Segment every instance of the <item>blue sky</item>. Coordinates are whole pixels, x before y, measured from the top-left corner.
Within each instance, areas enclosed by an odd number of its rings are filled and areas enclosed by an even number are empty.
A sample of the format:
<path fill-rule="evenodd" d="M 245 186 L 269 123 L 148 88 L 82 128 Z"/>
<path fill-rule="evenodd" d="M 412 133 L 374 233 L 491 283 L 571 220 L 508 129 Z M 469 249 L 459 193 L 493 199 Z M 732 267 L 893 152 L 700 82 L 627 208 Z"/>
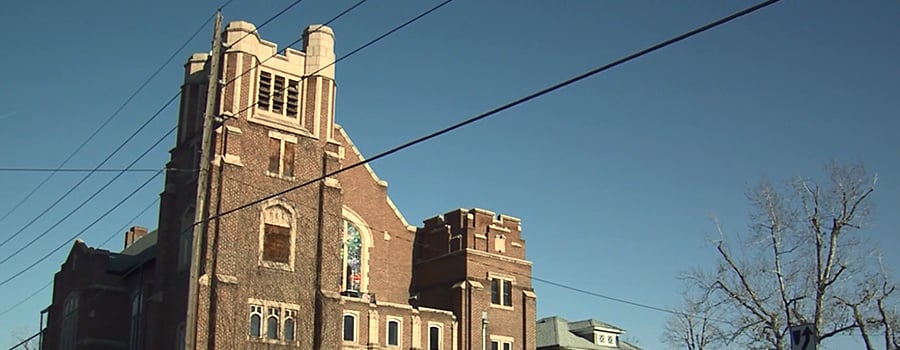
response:
<path fill-rule="evenodd" d="M 827 161 L 862 162 L 880 178 L 875 196 L 876 216 L 864 234 L 882 247 L 897 247 L 900 224 L 890 219 L 900 210 L 900 138 L 900 1 L 787 1 L 448 135 L 371 164 L 380 177 L 390 182 L 389 195 L 411 223 L 459 207 L 479 207 L 521 217 L 535 276 L 616 297 L 668 308 L 679 302 L 682 288 L 677 276 L 684 270 L 713 263 L 711 215 L 718 217 L 729 231 L 741 231 L 747 227 L 746 190 L 764 176 L 777 181 L 801 175 L 820 176 Z M 749 1 L 456 1 L 421 21 L 338 64 L 336 120 L 345 127 L 364 155 L 370 155 L 562 80 L 753 4 Z M 137 2 L 35 0 L 9 3 L 0 14 L 3 78 L 0 88 L 0 167 L 55 167 L 96 128 L 213 12 L 217 3 L 171 1 Z M 536 282 L 540 316 L 558 315 L 571 319 L 597 318 L 629 330 L 627 336 L 649 349 L 663 348 L 658 339 L 667 315 L 572 292 Z M 209 50 L 209 26 L 68 165 L 93 168 L 180 88 L 183 61 L 193 52 Z M 438 1 L 372 0 L 333 24 L 339 56 L 432 6 Z M 128 174 L 25 251 L 0 266 L 3 280 L 86 227 L 150 174 Z M 305 25 L 324 22 L 353 2 L 307 0 L 262 29 L 261 36 L 282 46 L 297 39 Z M 159 179 L 79 237 L 94 245 L 116 235 L 104 248 L 121 249 L 121 228 L 163 189 Z M 7 256 L 50 227 L 115 175 L 97 174 L 0 250 L 0 256 Z M 24 226 L 84 175 L 60 173 L 0 225 L 0 242 Z M 0 288 L 2 311 L 49 281 L 64 259 L 68 246 L 24 276 Z M 176 108 L 168 108 L 107 164 L 122 168 L 175 125 Z M 49 289 L 0 319 L 0 344 L 13 343 L 9 332 L 22 326 L 36 330 L 40 310 L 50 303 Z M 25 196 L 46 174 L 0 173 L 0 216 Z M 236 0 L 225 9 L 225 20 L 247 20 L 259 24 L 291 2 Z M 142 168 L 162 167 L 174 142 L 169 138 L 136 165 Z M 830 342 L 829 349 L 859 347 L 854 338 Z M 155 227 L 155 209 L 134 223 Z M 886 265 L 897 268 L 900 258 L 889 252 Z"/>

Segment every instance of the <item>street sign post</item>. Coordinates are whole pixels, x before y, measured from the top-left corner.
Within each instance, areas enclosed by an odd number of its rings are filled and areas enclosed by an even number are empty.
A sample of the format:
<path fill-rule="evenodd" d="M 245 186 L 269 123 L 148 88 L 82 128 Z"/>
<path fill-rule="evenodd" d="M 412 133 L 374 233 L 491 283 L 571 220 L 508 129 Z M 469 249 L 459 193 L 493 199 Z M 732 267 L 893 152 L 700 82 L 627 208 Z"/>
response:
<path fill-rule="evenodd" d="M 791 350 L 817 350 L 818 339 L 818 335 L 815 329 L 815 326 L 811 324 L 805 324 L 803 325 L 798 325 L 790 327 L 791 345 Z"/>

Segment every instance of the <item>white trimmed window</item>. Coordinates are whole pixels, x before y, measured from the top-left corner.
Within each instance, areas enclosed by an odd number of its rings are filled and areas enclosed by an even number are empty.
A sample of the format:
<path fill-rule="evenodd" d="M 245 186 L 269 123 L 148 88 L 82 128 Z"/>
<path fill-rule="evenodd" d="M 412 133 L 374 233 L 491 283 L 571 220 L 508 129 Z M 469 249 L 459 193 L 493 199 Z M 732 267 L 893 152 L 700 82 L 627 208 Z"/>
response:
<path fill-rule="evenodd" d="M 401 344 L 401 333 L 402 335 L 401 321 L 396 318 L 389 318 L 387 322 L 386 337 L 386 345 L 390 347 L 399 347 Z"/>
<path fill-rule="evenodd" d="M 297 310 L 284 310 L 283 333 L 283 340 L 288 341 L 294 341 L 295 337 L 296 319 Z"/>
<path fill-rule="evenodd" d="M 343 316 L 343 328 L 342 337 L 343 341 L 348 342 L 355 342 L 357 338 L 357 327 L 358 329 L 357 321 L 358 319 L 355 314 L 349 313 L 345 313 Z"/>
<path fill-rule="evenodd" d="M 190 266 L 192 250 L 193 224 L 194 217 L 195 215 L 193 206 L 185 211 L 181 219 L 180 228 L 178 235 L 179 239 L 178 270 L 181 271 L 185 270 Z"/>
<path fill-rule="evenodd" d="M 262 329 L 263 305 L 250 305 L 249 330 L 249 336 L 252 338 L 260 338 L 262 333 L 261 329 Z"/>
<path fill-rule="evenodd" d="M 507 307 L 512 307 L 512 282 L 511 280 L 495 277 L 491 277 L 491 304 Z"/>
<path fill-rule="evenodd" d="M 268 111 L 294 119 L 298 118 L 299 105 L 300 85 L 298 80 L 291 79 L 261 70 L 259 80 L 257 107 L 262 110 Z"/>
<path fill-rule="evenodd" d="M 297 141 L 296 137 L 271 131 L 269 134 L 268 151 L 268 157 L 267 174 L 273 176 L 281 177 L 290 179 L 294 177 L 294 151 Z"/>
<path fill-rule="evenodd" d="M 67 297 L 64 303 L 62 327 L 61 331 L 60 348 L 62 350 L 66 350 L 75 349 L 75 345 L 77 336 L 78 294 L 73 293 Z"/>
<path fill-rule="evenodd" d="M 296 344 L 297 335 L 296 324 L 298 306 L 293 304 L 255 299 L 251 298 L 249 308 L 249 327 L 248 338 L 259 342 L 283 344 Z"/>
<path fill-rule="evenodd" d="M 442 327 L 437 324 L 430 324 L 428 334 L 428 350 L 442 350 Z"/>
<path fill-rule="evenodd" d="M 181 323 L 177 328 L 175 342 L 176 340 L 175 349 L 178 350 L 184 350 L 186 343 L 185 345 L 186 332 L 185 327 L 185 323 Z"/>
<path fill-rule="evenodd" d="M 140 336 L 140 326 L 142 297 L 140 292 L 135 292 L 132 297 L 130 326 L 129 349 L 136 350 L 139 348 Z"/>
<path fill-rule="evenodd" d="M 269 307 L 267 316 L 266 321 L 266 339 L 273 340 L 279 339 L 280 312 L 280 308 L 274 307 Z"/>
<path fill-rule="evenodd" d="M 497 336 L 491 335 L 491 350 L 512 350 L 513 338 L 509 337 Z"/>
<path fill-rule="evenodd" d="M 274 200 L 266 203 L 261 214 L 259 260 L 260 265 L 267 267 L 278 268 L 286 270 L 293 271 L 295 252 L 295 213 L 292 207 L 285 202 L 280 200 Z"/>

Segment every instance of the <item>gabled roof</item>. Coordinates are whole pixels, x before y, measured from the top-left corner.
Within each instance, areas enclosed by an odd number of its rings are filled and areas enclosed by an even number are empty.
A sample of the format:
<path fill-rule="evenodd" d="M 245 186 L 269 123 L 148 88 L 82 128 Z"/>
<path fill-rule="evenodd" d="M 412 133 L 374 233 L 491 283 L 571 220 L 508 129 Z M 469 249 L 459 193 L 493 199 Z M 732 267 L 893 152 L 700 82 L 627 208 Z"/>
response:
<path fill-rule="evenodd" d="M 143 264 L 155 258 L 157 253 L 157 243 L 158 231 L 154 230 L 125 248 L 121 253 L 111 253 L 108 271 L 115 273 L 127 273 L 132 267 Z"/>
<path fill-rule="evenodd" d="M 576 331 L 581 332 L 589 331 L 592 333 L 594 329 L 617 333 L 625 333 L 622 329 L 601 321 L 593 320 L 586 320 L 574 322 L 570 322 L 558 316 L 554 316 L 541 319 L 537 321 L 536 330 L 536 344 L 537 348 L 556 347 L 563 349 L 592 350 L 609 350 L 614 349 L 641 350 L 632 344 L 619 340 L 618 347 L 599 345 L 589 340 L 575 334 Z"/>
<path fill-rule="evenodd" d="M 624 333 L 623 329 L 617 327 L 607 323 L 592 319 L 587 320 L 583 320 L 569 323 L 569 329 L 576 332 L 578 331 L 599 329 L 600 330 L 607 331 L 615 333 Z"/>

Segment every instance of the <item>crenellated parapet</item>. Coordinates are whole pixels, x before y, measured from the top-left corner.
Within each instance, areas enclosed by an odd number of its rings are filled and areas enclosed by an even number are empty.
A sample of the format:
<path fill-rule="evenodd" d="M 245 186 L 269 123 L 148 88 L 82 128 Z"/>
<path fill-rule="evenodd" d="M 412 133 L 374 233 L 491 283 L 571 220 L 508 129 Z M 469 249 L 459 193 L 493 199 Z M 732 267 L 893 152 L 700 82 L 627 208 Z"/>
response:
<path fill-rule="evenodd" d="M 424 225 L 418 232 L 420 241 L 425 243 L 428 247 L 421 253 L 420 257 L 432 257 L 457 251 L 473 250 L 518 259 L 525 259 L 525 241 L 521 235 L 521 220 L 515 217 L 496 213 L 481 208 L 465 209 L 460 208 L 425 220 Z"/>

